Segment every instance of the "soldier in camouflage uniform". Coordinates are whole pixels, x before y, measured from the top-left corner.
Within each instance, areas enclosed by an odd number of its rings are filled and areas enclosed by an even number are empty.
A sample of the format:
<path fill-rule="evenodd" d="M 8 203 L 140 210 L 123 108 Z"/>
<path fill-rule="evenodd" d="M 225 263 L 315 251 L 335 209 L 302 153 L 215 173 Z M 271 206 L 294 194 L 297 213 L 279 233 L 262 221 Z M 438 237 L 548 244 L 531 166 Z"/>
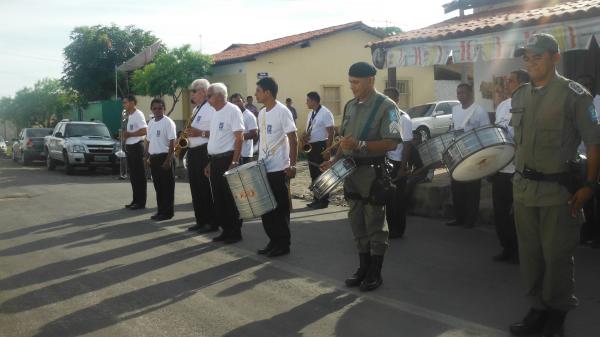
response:
<path fill-rule="evenodd" d="M 511 333 L 518 336 L 526 336 L 541 333 L 546 337 L 561 336 L 566 313 L 578 304 L 574 292 L 573 255 L 579 239 L 579 227 L 582 222 L 582 206 L 595 192 L 600 160 L 600 128 L 591 95 L 579 84 L 556 74 L 556 66 L 561 60 L 557 41 L 549 34 L 536 34 L 529 39 L 526 46 L 516 51 L 515 56 L 522 56 L 532 82 L 522 86 L 514 92 L 512 97 L 511 124 L 514 128 L 516 148 L 515 162 L 516 173 L 513 179 L 515 217 L 521 264 L 521 271 L 532 306 L 526 317 L 521 321 L 510 326 Z M 587 175 L 577 182 L 569 164 L 577 156 L 577 148 L 582 139 L 586 145 L 588 161 Z"/>
<path fill-rule="evenodd" d="M 386 152 L 394 149 L 401 140 L 399 111 L 394 102 L 374 89 L 374 78 L 376 71 L 374 67 L 364 62 L 358 62 L 349 68 L 349 82 L 355 98 L 349 101 L 345 106 L 341 129 L 342 138 L 339 145 L 341 149 L 331 161 L 324 162 L 321 166 L 321 170 L 326 170 L 336 161 L 345 156 L 352 157 L 357 165 L 355 172 L 344 181 L 344 192 L 350 208 L 348 213 L 359 255 L 360 266 L 354 275 L 345 281 L 348 287 L 359 286 L 361 291 L 368 291 L 378 288 L 382 283 L 381 271 L 384 255 L 388 245 L 388 230 L 385 220 L 385 203 L 387 195 L 383 192 L 386 186 L 383 176 L 383 165 Z"/>

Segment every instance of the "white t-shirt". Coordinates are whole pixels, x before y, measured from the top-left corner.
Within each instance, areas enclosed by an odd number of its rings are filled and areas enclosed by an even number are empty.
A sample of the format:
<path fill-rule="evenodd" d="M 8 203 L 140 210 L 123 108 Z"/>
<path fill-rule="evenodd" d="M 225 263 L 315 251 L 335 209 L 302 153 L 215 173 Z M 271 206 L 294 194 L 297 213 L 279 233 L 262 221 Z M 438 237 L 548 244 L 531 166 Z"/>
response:
<path fill-rule="evenodd" d="M 508 98 L 500 103 L 497 107 L 496 112 L 496 117 L 495 124 L 503 127 L 507 129 L 511 137 L 514 137 L 514 129 L 509 125 L 512 115 L 510 112 L 511 106 L 511 98 Z M 513 161 L 499 172 L 506 173 L 515 173 L 515 167 Z"/>
<path fill-rule="evenodd" d="M 464 129 L 465 133 L 466 132 L 479 127 L 490 124 L 489 117 L 487 113 L 479 104 L 474 103 L 466 109 L 463 109 L 461 104 L 455 105 L 452 109 L 452 116 L 453 126 L 454 130 L 459 130 Z M 471 116 L 465 124 L 465 119 L 469 117 L 470 114 Z M 471 115 L 471 110 L 473 112 Z"/>
<path fill-rule="evenodd" d="M 158 121 L 154 119 L 150 120 L 148 124 L 148 128 L 147 139 L 149 143 L 148 148 L 148 153 L 152 155 L 155 154 L 168 153 L 169 149 L 169 140 L 176 140 L 176 127 L 174 122 L 166 115 Z"/>
<path fill-rule="evenodd" d="M 234 132 L 244 130 L 244 124 L 242 114 L 237 106 L 229 102 L 226 102 L 225 106 L 219 110 L 215 111 L 211 119 L 210 130 L 210 135 L 207 148 L 209 156 L 235 150 L 234 149 L 235 137 Z"/>
<path fill-rule="evenodd" d="M 404 147 L 404 142 L 408 142 L 413 140 L 412 127 L 412 122 L 409 115 L 403 111 L 399 116 L 400 126 L 400 135 L 402 139 L 402 143 L 398 144 L 395 150 L 387 152 L 387 157 L 392 160 L 397 161 L 402 161 L 402 154 Z"/>
<path fill-rule="evenodd" d="M 332 112 L 326 107 L 321 105 L 312 122 L 311 127 L 311 131 L 309 141 L 311 143 L 328 140 L 327 127 L 334 127 L 334 118 Z M 311 117 L 315 110 L 308 114 L 308 117 L 306 121 L 305 131 L 308 132 L 309 124 L 311 120 Z"/>
<path fill-rule="evenodd" d="M 193 113 L 195 113 L 195 110 L 200 109 L 200 110 L 196 115 L 194 119 L 191 124 L 191 127 L 203 131 L 209 131 L 211 126 L 211 119 L 215 111 L 213 107 L 207 101 L 201 105 L 195 108 Z M 188 137 L 189 147 L 192 148 L 203 145 L 209 142 L 209 137 L 199 137 Z"/>
<path fill-rule="evenodd" d="M 246 108 L 243 113 L 244 133 L 254 130 L 258 129 L 257 120 L 253 113 Z M 253 145 L 253 139 L 244 140 L 242 147 L 241 154 L 242 157 L 252 157 L 254 152 Z"/>
<path fill-rule="evenodd" d="M 598 94 L 594 97 L 593 101 L 593 105 L 595 106 L 596 113 L 599 114 L 600 114 L 600 95 Z"/>
<path fill-rule="evenodd" d="M 277 100 L 275 105 L 269 112 L 264 108 L 260 110 L 258 120 L 260 140 L 259 147 L 259 160 L 264 160 L 267 172 L 275 172 L 284 170 L 290 166 L 290 160 L 289 155 L 290 151 L 289 140 L 286 134 L 297 131 L 292 114 L 286 106 Z"/>
<path fill-rule="evenodd" d="M 137 109 L 135 111 L 128 115 L 127 132 L 135 132 L 143 128 L 147 128 L 148 126 L 145 119 L 144 113 Z M 126 140 L 126 144 L 135 144 L 139 142 L 144 140 L 144 136 L 137 136 L 133 137 L 128 137 Z"/>

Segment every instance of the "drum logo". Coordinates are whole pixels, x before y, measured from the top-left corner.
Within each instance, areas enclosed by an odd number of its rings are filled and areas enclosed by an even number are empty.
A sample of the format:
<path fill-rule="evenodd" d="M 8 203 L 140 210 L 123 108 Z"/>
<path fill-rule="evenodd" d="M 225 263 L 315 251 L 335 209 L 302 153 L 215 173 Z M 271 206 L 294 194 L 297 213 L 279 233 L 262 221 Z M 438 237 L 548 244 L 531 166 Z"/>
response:
<path fill-rule="evenodd" d="M 250 190 L 248 191 L 241 191 L 239 194 L 239 199 L 248 199 L 252 198 L 256 196 L 256 194 L 255 190 Z"/>

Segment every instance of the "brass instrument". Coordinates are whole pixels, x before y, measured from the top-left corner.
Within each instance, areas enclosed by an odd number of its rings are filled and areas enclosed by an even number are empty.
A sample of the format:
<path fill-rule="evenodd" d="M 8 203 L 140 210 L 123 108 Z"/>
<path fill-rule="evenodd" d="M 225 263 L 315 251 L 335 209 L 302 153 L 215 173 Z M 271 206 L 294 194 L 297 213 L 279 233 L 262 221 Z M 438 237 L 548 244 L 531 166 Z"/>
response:
<path fill-rule="evenodd" d="M 181 150 L 189 147 L 189 143 L 188 136 L 185 131 L 186 130 L 191 126 L 191 124 L 199 110 L 199 108 L 188 120 L 181 134 L 176 140 L 175 142 L 174 153 L 177 158 L 179 157 Z"/>
<path fill-rule="evenodd" d="M 335 147 L 339 146 L 339 144 L 342 138 L 341 136 L 336 136 L 333 141 L 331 145 L 321 152 L 322 155 L 326 154 L 332 151 Z"/>
<path fill-rule="evenodd" d="M 119 162 L 120 170 L 119 168 L 120 175 L 120 179 L 125 179 L 127 175 L 127 165 L 124 159 L 128 156 L 124 150 L 126 145 L 126 140 L 124 136 L 124 133 L 127 127 L 128 117 L 127 112 L 123 109 L 121 123 L 121 128 L 119 129 L 119 133 L 120 149 L 115 154 L 116 157 L 119 158 Z"/>
<path fill-rule="evenodd" d="M 312 147 L 308 141 L 310 138 L 310 130 L 307 132 L 303 133 L 302 138 L 301 136 L 302 144 L 302 151 L 306 154 L 310 153 L 312 149 Z"/>

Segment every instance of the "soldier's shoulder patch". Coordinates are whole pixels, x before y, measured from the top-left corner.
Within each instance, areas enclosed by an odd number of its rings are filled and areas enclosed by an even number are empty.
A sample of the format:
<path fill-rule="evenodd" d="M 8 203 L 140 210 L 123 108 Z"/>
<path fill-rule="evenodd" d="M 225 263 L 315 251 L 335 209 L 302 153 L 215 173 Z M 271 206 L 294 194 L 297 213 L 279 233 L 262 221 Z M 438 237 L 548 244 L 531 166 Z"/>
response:
<path fill-rule="evenodd" d="M 568 87 L 579 96 L 587 94 L 589 95 L 590 94 L 588 90 L 582 85 L 574 81 L 570 81 L 568 84 Z"/>
<path fill-rule="evenodd" d="M 591 120 L 597 124 L 600 124 L 600 120 L 598 118 L 597 112 L 594 105 L 592 104 L 590 104 L 588 108 L 588 112 L 590 116 Z"/>
<path fill-rule="evenodd" d="M 514 98 L 514 97 L 519 95 L 520 92 L 524 89 L 530 85 L 527 83 L 523 84 L 522 84 L 512 93 L 511 97 Z"/>

